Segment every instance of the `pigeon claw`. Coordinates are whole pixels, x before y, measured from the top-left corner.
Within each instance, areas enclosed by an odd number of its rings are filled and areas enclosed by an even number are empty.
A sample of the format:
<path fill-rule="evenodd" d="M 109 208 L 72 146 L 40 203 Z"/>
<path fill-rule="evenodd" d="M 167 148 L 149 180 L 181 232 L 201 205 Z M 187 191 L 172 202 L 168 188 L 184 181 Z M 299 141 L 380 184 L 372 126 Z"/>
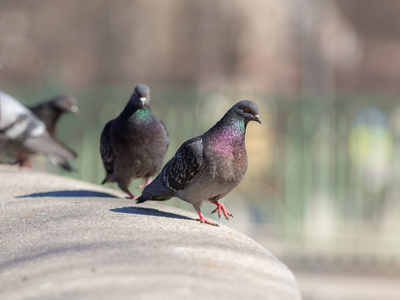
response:
<path fill-rule="evenodd" d="M 224 205 L 220 203 L 217 201 L 216 201 L 212 203 L 214 203 L 218 207 L 212 211 L 211 214 L 212 214 L 218 211 L 218 214 L 219 218 L 221 217 L 222 213 L 223 213 L 227 221 L 228 219 L 229 221 L 229 217 L 232 217 L 233 219 L 233 215 L 227 211 L 227 210 Z"/>
<path fill-rule="evenodd" d="M 201 223 L 209 224 L 210 225 L 219 227 L 219 225 L 213 222 L 209 221 L 206 219 L 205 218 L 200 211 L 199 213 L 198 211 L 199 217 L 199 218 L 195 220 L 198 221 Z"/>
<path fill-rule="evenodd" d="M 138 200 L 137 199 L 139 198 L 135 196 L 129 192 L 127 192 L 129 196 L 126 197 L 126 199 Z"/>
<path fill-rule="evenodd" d="M 198 218 L 197 220 L 196 218 L 196 221 L 200 221 L 200 223 L 203 223 L 218 227 L 219 227 L 219 225 L 213 222 L 207 220 L 203 218 L 203 219 Z"/>

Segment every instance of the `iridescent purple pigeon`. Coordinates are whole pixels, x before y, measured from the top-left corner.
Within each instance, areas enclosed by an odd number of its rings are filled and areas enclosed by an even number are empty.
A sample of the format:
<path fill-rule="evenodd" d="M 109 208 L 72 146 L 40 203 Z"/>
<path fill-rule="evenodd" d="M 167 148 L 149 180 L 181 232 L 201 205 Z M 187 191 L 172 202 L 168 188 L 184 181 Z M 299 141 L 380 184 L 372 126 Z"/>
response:
<path fill-rule="evenodd" d="M 142 195 L 137 200 L 137 204 L 150 200 L 162 201 L 167 200 L 175 196 L 192 204 L 200 217 L 196 221 L 216 226 L 218 225 L 205 219 L 200 209 L 203 201 L 209 201 L 218 207 L 211 213 L 218 212 L 219 218 L 223 212 L 226 219 L 232 216 L 218 200 L 222 198 L 230 192 L 243 178 L 247 169 L 248 163 L 245 145 L 245 134 L 248 121 L 256 121 L 261 123 L 257 104 L 248 100 L 244 100 L 235 104 L 212 128 L 202 135 L 191 139 L 182 144 L 174 156 L 164 167 L 158 175 L 143 191 Z"/>

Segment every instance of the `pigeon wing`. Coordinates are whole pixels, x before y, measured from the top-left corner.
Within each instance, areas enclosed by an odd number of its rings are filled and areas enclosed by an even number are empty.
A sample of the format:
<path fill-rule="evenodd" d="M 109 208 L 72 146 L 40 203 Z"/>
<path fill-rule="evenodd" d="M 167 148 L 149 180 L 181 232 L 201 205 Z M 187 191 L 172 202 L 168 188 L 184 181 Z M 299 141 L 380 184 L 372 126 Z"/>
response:
<path fill-rule="evenodd" d="M 54 160 L 58 162 L 62 160 L 70 159 L 71 160 L 77 157 L 76 153 L 58 141 L 51 137 L 49 133 L 46 130 L 44 133 L 38 136 L 29 136 L 25 138 L 22 142 L 23 146 L 29 150 L 34 153 L 40 153 L 49 158 Z"/>
<path fill-rule="evenodd" d="M 100 142 L 100 151 L 104 166 L 108 175 L 113 173 L 113 168 L 115 157 L 114 151 L 112 146 L 111 133 L 111 129 L 112 121 L 114 120 L 110 120 L 105 126 L 102 132 Z"/>
<path fill-rule="evenodd" d="M 202 137 L 195 137 L 185 142 L 178 150 L 173 158 L 167 163 L 162 171 L 162 177 L 164 182 L 167 187 L 174 191 L 183 190 L 196 180 L 201 174 L 205 167 L 203 155 L 203 141 Z"/>

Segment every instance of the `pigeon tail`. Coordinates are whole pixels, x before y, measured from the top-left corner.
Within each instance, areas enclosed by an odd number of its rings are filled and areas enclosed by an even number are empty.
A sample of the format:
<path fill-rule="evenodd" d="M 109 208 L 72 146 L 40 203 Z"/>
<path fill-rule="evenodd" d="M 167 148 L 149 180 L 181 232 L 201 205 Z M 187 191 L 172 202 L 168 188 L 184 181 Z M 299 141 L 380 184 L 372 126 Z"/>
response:
<path fill-rule="evenodd" d="M 136 203 L 142 203 L 148 200 L 162 201 L 167 200 L 173 197 L 173 191 L 167 188 L 162 184 L 160 175 L 159 175 L 148 185 L 147 185 L 143 191 L 142 195 L 136 200 Z"/>
<path fill-rule="evenodd" d="M 146 196 L 141 195 L 143 196 L 140 196 L 137 200 L 136 198 L 136 203 L 139 204 L 147 201 L 148 199 L 149 201 L 150 196 L 144 197 Z"/>
<path fill-rule="evenodd" d="M 112 182 L 112 178 L 111 175 L 107 174 L 107 175 L 103 181 L 102 180 L 101 184 L 104 184 L 108 182 Z"/>
<path fill-rule="evenodd" d="M 137 205 L 138 204 L 148 201 L 147 200 L 159 201 L 163 201 L 168 200 L 174 196 L 171 191 L 166 192 L 168 193 L 160 194 L 145 194 L 147 195 L 142 194 L 136 201 Z"/>
<path fill-rule="evenodd" d="M 77 170 L 66 161 L 64 160 L 60 161 L 59 160 L 58 164 L 60 167 L 69 172 L 77 172 Z"/>

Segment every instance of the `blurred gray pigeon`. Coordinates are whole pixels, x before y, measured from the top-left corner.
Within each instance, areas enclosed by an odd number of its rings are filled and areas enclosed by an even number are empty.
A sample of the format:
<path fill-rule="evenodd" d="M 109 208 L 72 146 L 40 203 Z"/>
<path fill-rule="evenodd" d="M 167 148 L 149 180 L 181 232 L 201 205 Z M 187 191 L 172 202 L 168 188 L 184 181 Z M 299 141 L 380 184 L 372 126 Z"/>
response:
<path fill-rule="evenodd" d="M 15 162 L 21 165 L 28 160 L 29 156 L 39 153 L 47 157 L 52 162 L 66 168 L 70 167 L 67 160 L 76 158 L 76 154 L 61 143 L 53 138 L 46 129 L 45 124 L 36 117 L 30 110 L 8 94 L 0 91 L 0 154 L 12 156 Z"/>
<path fill-rule="evenodd" d="M 226 219 L 232 216 L 218 200 L 228 194 L 243 178 L 247 169 L 248 163 L 245 145 L 245 134 L 248 121 L 258 121 L 261 125 L 261 120 L 258 114 L 259 110 L 257 104 L 248 100 L 244 100 L 235 104 L 212 128 L 202 135 L 186 141 L 178 150 L 175 155 L 164 167 L 158 175 L 143 191 L 142 195 L 137 200 L 137 204 L 150 200 L 167 200 L 175 196 L 192 204 L 199 215 L 198 221 L 217 226 L 217 224 L 206 220 L 202 214 L 200 208 L 203 201 L 208 201 L 218 206 L 212 213 L 217 211 L 220 218 L 222 211 Z"/>
<path fill-rule="evenodd" d="M 105 126 L 101 135 L 100 146 L 100 151 L 106 172 L 106 177 L 102 183 L 111 182 L 117 182 L 119 187 L 133 199 L 138 199 L 128 189 L 132 179 L 137 178 L 145 178 L 145 183 L 141 187 L 148 185 L 151 181 L 151 178 L 157 174 L 163 165 L 169 143 L 169 137 L 165 126 L 162 121 L 152 114 L 150 107 L 150 90 L 148 86 L 144 84 L 140 84 L 135 87 L 133 94 L 124 109 L 118 117 L 108 122 Z"/>
<path fill-rule="evenodd" d="M 47 101 L 38 104 L 33 106 L 28 107 L 41 121 L 45 123 L 47 131 L 54 137 L 56 137 L 56 124 L 61 115 L 65 113 L 71 113 L 75 114 L 75 115 L 79 113 L 79 109 L 77 105 L 77 101 L 74 96 L 66 95 L 60 95 Z"/>

